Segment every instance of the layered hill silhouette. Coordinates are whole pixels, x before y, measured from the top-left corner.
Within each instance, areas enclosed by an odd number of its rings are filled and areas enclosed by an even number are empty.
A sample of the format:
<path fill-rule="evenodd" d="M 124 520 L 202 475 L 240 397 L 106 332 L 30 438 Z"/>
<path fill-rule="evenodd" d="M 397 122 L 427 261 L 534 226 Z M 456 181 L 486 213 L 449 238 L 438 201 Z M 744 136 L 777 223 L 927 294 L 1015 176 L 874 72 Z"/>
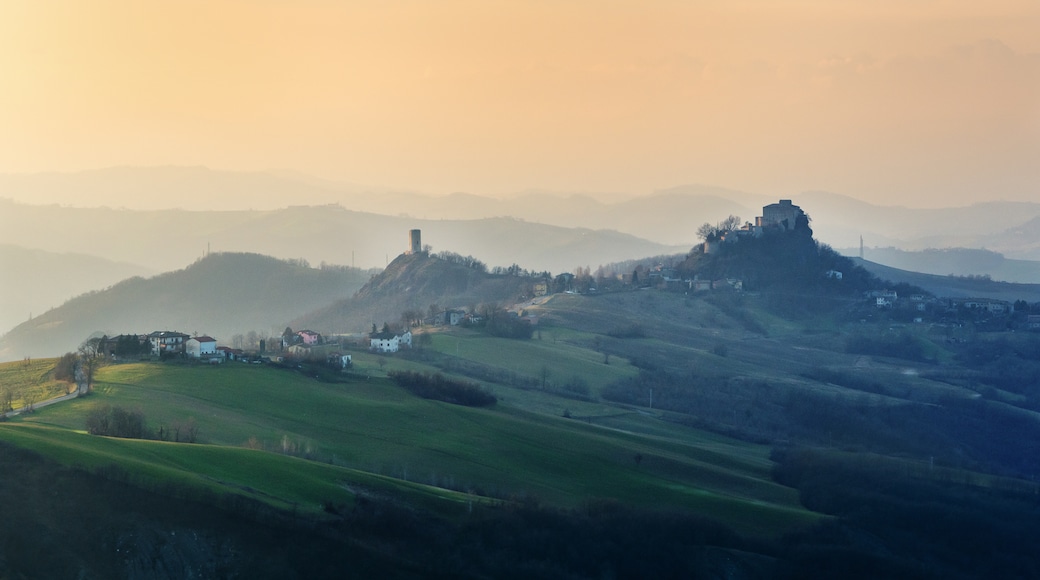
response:
<path fill-rule="evenodd" d="M 122 167 L 68 174 L 0 175 L 0 191 L 45 203 L 92 207 L 102 198 L 109 205 L 147 213 L 174 208 L 215 210 L 225 214 L 211 226 L 244 211 L 266 212 L 291 206 L 337 204 L 356 212 L 422 221 L 468 221 L 504 216 L 565 228 L 578 226 L 595 230 L 612 230 L 664 245 L 690 245 L 695 242 L 694 228 L 704 221 L 715 221 L 731 214 L 752 222 L 763 205 L 779 198 L 796 197 L 814 219 L 813 226 L 819 240 L 837 248 L 858 246 L 860 236 L 872 247 L 892 246 L 910 250 L 947 247 L 988 248 L 1014 259 L 1040 260 L 1040 203 L 994 201 L 962 207 L 932 208 L 887 207 L 826 191 L 798 192 L 778 191 L 754 193 L 704 185 L 681 185 L 639 195 L 629 194 L 527 190 L 505 197 L 489 197 L 476 192 L 432 195 L 406 190 L 329 181 L 289 172 L 231 172 L 198 167 Z M 220 247 L 221 250 L 258 251 L 282 257 L 298 257 L 344 263 L 343 257 L 279 254 L 267 248 Z M 501 260 L 479 255 L 487 263 L 507 265 L 514 260 L 532 268 L 568 269 L 577 264 L 563 266 L 534 264 L 525 259 Z M 359 250 L 359 266 L 386 265 L 361 254 L 356 241 L 346 247 Z M 81 236 L 95 222 L 80 220 L 69 225 Z M 471 254 L 467 249 L 440 244 L 436 248 Z M 394 246 L 372 255 L 396 255 L 401 248 Z M 619 256 L 593 261 L 604 262 L 636 256 Z M 120 230 L 93 229 L 112 236 Z M 68 252 L 68 247 L 44 248 Z M 204 248 L 206 237 L 197 242 Z M 193 232 L 180 229 L 182 236 Z"/>
<path fill-rule="evenodd" d="M 322 262 L 363 267 L 382 267 L 407 247 L 407 231 L 417 228 L 423 230 L 423 239 L 437 250 L 473 255 L 491 266 L 508 266 L 515 263 L 531 270 L 570 271 L 579 266 L 594 266 L 612 261 L 687 250 L 690 245 L 670 246 L 615 231 L 546 225 L 510 218 L 431 220 L 358 212 L 339 205 L 301 206 L 269 211 L 198 211 L 164 210 L 143 211 L 16 204 L 0 199 L 0 243 L 17 243 L 32 239 L 34 247 L 55 253 L 73 249 L 114 260 L 147 265 L 154 270 L 165 271 L 183 267 L 208 251 L 254 252 L 286 259 L 304 258 L 315 265 Z M 552 213 L 552 207 L 542 207 L 541 212 Z M 40 228 L 46 228 L 47 236 L 39 236 Z"/>
<path fill-rule="evenodd" d="M 0 339 L 0 360 L 5 361 L 58 355 L 75 349 L 91 335 L 132 333 L 141 334 L 159 330 L 176 330 L 181 332 L 207 334 L 227 344 L 233 334 L 253 332 L 279 334 L 286 321 L 356 292 L 370 276 L 370 272 L 349 268 L 316 269 L 258 254 L 222 253 L 209 255 L 184 269 L 149 278 L 130 278 L 107 289 L 84 294 L 17 326 Z"/>
<path fill-rule="evenodd" d="M 69 298 L 86 292 L 105 288 L 130 277 L 152 275 L 157 273 L 145 267 L 134 264 L 116 262 L 82 253 L 58 253 L 32 249 L 10 244 L 0 244 L 0 270 L 3 274 L 0 287 L 0 334 L 28 319 L 62 303 Z"/>

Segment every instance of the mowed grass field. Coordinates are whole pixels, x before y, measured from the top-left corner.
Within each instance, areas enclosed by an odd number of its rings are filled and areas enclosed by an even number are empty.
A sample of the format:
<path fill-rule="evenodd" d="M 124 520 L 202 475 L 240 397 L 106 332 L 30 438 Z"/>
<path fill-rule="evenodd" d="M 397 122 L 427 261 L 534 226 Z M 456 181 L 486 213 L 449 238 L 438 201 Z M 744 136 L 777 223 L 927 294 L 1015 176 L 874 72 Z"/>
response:
<path fill-rule="evenodd" d="M 533 496 L 550 505 L 574 508 L 589 500 L 611 498 L 633 506 L 695 513 L 717 519 L 746 534 L 772 536 L 805 526 L 820 517 L 799 507 L 796 491 L 771 482 L 767 447 L 740 442 L 666 423 L 653 415 L 620 411 L 603 425 L 537 413 L 501 403 L 490 409 L 473 409 L 417 398 L 379 377 L 347 383 L 323 383 L 291 371 L 251 365 L 189 366 L 140 363 L 108 366 L 98 372 L 94 395 L 45 408 L 2 426 L 0 437 L 71 461 L 97 440 L 113 447 L 93 450 L 97 463 L 109 461 L 157 477 L 173 477 L 163 470 L 173 470 L 188 483 L 248 490 L 275 503 L 315 506 L 322 501 L 350 503 L 352 485 L 364 474 L 366 486 L 422 484 L 410 492 L 426 498 L 431 493 L 452 505 L 476 495 L 495 498 Z M 114 440 L 83 435 L 85 417 L 94 406 L 107 404 L 141 411 L 150 430 L 193 422 L 199 427 L 199 444 Z M 289 457 L 282 451 L 310 458 Z"/>

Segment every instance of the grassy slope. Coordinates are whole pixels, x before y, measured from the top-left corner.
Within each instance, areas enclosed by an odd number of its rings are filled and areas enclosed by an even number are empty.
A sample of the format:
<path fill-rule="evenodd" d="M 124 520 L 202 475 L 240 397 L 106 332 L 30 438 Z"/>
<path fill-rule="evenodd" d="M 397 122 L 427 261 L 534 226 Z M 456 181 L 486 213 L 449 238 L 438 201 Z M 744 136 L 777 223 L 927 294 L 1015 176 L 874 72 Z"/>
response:
<path fill-rule="evenodd" d="M 13 389 L 12 405 L 15 410 L 24 406 L 23 394 L 30 389 L 35 395 L 38 402 L 65 394 L 66 383 L 53 380 L 53 370 L 57 359 L 34 359 L 26 361 L 22 361 L 0 364 L 0 392 L 4 389 Z"/>
<path fill-rule="evenodd" d="M 22 421 L 64 429 L 82 429 L 84 413 L 95 404 L 109 403 L 142 410 L 152 427 L 195 418 L 206 446 L 148 442 L 111 441 L 119 451 L 94 450 L 101 462 L 143 454 L 153 460 L 134 467 L 143 471 L 181 469 L 186 480 L 206 472 L 205 482 L 226 481 L 231 489 L 254 488 L 259 495 L 313 505 L 331 495 L 337 502 L 346 496 L 331 492 L 359 472 L 235 448 L 253 436 L 269 449 L 279 449 L 284 439 L 328 463 L 458 489 L 470 488 L 497 495 L 532 494 L 554 505 L 575 506 L 590 498 L 615 498 L 626 503 L 654 508 L 687 510 L 714 517 L 746 533 L 775 534 L 812 521 L 817 517 L 799 508 L 795 492 L 770 481 L 766 448 L 668 426 L 653 436 L 604 428 L 577 421 L 539 415 L 502 405 L 492 410 L 469 409 L 415 398 L 380 378 L 349 384 L 325 384 L 285 371 L 241 365 L 214 367 L 182 367 L 151 364 L 109 366 L 99 373 L 95 396 L 44 409 Z M 301 481 L 304 492 L 284 480 L 288 460 L 317 470 Z M 0 434 L 10 440 L 29 426 L 9 425 Z M 89 453 L 83 448 L 63 451 L 70 456 Z M 645 457 L 638 465 L 633 458 L 637 453 Z M 81 436 L 68 435 L 69 446 Z M 47 454 L 63 454 L 52 446 Z M 266 470 L 279 475 L 259 477 Z"/>

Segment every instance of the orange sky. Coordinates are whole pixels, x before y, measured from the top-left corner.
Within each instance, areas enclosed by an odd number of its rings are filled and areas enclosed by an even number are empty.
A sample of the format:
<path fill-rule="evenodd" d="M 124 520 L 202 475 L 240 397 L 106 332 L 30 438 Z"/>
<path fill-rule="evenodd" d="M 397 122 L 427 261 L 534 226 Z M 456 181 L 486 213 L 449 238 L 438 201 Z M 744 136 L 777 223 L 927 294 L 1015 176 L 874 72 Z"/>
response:
<path fill-rule="evenodd" d="M 1040 3 L 1035 0 L 951 1 L 915 0 L 683 1 L 555 0 L 504 1 L 246 0 L 0 0 L 0 172 L 71 171 L 121 165 L 197 165 L 236 170 L 293 169 L 328 178 L 439 193 L 503 194 L 529 188 L 643 193 L 685 183 L 713 184 L 775 196 L 822 188 L 881 203 L 928 207 L 997 199 L 1040 200 Z"/>

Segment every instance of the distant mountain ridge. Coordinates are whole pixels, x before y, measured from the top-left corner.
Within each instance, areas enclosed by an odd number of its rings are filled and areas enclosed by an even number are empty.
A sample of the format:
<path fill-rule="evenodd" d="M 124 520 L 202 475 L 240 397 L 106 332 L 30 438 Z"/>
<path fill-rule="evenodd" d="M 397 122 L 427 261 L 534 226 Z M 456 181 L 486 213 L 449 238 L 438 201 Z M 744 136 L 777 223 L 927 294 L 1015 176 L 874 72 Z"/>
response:
<path fill-rule="evenodd" d="M 861 235 L 869 246 L 892 246 L 910 250 L 947 247 L 988 248 L 1015 259 L 1040 259 L 1040 203 L 994 201 L 967 206 L 930 209 L 882 206 L 827 191 L 751 193 L 717 186 L 683 185 L 659 189 L 648 194 L 595 193 L 525 190 L 512 195 L 496 197 L 460 192 L 447 195 L 430 195 L 401 188 L 369 186 L 326 180 L 288 171 L 238 172 L 196 167 L 120 167 L 76 173 L 0 174 L 0 196 L 83 207 L 99 206 L 102 199 L 109 205 L 138 211 L 175 208 L 235 212 L 252 210 L 269 211 L 288 207 L 338 204 L 351 211 L 424 221 L 485 219 L 506 216 L 553 226 L 612 230 L 665 245 L 689 246 L 696 242 L 695 230 L 700 223 L 720 221 L 732 214 L 752 223 L 763 206 L 781 198 L 795 200 L 813 219 L 817 239 L 836 247 L 856 246 Z"/>
<path fill-rule="evenodd" d="M 155 271 L 140 265 L 114 261 L 81 253 L 56 253 L 9 244 L 0 244 L 0 331 L 0 335 L 32 316 L 37 316 L 49 309 L 60 305 L 71 297 L 90 291 L 105 288 L 130 277 L 153 275 Z"/>
<path fill-rule="evenodd" d="M 147 333 L 156 330 L 174 330 L 190 334 L 197 332 L 215 337 L 222 344 L 230 344 L 232 335 L 254 330 L 261 333 L 280 334 L 286 321 L 354 293 L 370 278 L 371 272 L 348 268 L 316 269 L 257 254 L 222 253 L 211 255 L 184 269 L 146 279 L 138 277 L 128 279 L 107 289 L 84 294 L 15 327 L 0 339 L 0 361 L 17 360 L 26 357 L 56 356 L 73 349 L 93 334 Z"/>
<path fill-rule="evenodd" d="M 423 230 L 423 241 L 432 245 L 435 251 L 449 251 L 474 256 L 492 266 L 508 266 L 515 263 L 531 270 L 570 271 L 574 268 L 630 258 L 688 250 L 688 246 L 668 246 L 614 231 L 545 225 L 512 218 L 429 220 L 356 212 L 337 205 L 291 207 L 272 211 L 141 211 L 25 205 L 0 199 L 0 244 L 31 239 L 36 247 L 56 253 L 72 247 L 121 261 L 145 264 L 158 270 L 170 270 L 183 267 L 208 251 L 254 252 L 289 259 L 303 258 L 315 264 L 322 262 L 363 267 L 382 267 L 407 247 L 407 231 L 416 228 Z M 39 235 L 41 228 L 46 228 L 47 236 Z"/>

